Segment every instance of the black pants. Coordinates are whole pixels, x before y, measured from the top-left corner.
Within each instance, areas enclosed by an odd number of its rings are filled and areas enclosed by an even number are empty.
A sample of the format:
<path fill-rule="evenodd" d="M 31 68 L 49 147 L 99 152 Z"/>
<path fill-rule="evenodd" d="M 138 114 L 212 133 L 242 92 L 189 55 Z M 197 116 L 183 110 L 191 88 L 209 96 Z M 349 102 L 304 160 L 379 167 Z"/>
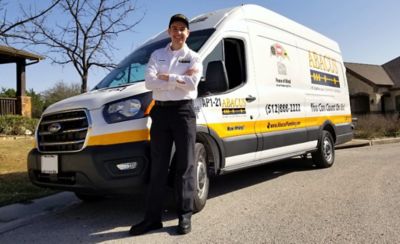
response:
<path fill-rule="evenodd" d="M 150 133 L 151 157 L 151 169 L 150 182 L 147 199 L 147 210 L 144 219 L 155 222 L 161 221 L 163 206 L 163 200 L 165 193 L 169 166 L 173 141 L 175 144 L 176 152 L 175 156 L 176 160 L 176 189 L 177 211 L 179 219 L 186 218 L 190 218 L 193 211 L 193 199 L 195 191 L 195 168 L 194 155 L 196 135 L 196 115 L 195 115 L 192 101 L 178 105 L 173 105 L 161 106 L 156 104 L 153 108 L 150 114 L 152 121 Z"/>

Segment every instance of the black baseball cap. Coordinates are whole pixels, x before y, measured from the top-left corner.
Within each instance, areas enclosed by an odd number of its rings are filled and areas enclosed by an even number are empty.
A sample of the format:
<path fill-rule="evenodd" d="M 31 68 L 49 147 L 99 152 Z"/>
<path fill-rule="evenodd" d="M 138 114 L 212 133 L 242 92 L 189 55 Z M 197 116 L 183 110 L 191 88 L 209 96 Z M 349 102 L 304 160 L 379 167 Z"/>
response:
<path fill-rule="evenodd" d="M 187 17 L 185 15 L 181 14 L 176 14 L 172 16 L 169 23 L 169 28 L 173 22 L 178 21 L 184 23 L 187 27 L 189 30 L 189 21 Z"/>

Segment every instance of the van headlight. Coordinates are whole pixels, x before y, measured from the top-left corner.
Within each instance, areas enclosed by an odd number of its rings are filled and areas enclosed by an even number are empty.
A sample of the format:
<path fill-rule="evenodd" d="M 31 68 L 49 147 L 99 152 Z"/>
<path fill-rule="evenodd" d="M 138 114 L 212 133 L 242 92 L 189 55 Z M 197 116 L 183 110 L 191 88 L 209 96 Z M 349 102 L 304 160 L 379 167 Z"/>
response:
<path fill-rule="evenodd" d="M 127 98 L 129 99 L 122 100 L 105 105 L 105 107 L 103 111 L 103 115 L 107 123 L 114 123 L 140 118 L 144 116 L 144 113 L 141 108 L 142 108 L 142 104 L 141 104 L 140 100 L 133 98 Z"/>

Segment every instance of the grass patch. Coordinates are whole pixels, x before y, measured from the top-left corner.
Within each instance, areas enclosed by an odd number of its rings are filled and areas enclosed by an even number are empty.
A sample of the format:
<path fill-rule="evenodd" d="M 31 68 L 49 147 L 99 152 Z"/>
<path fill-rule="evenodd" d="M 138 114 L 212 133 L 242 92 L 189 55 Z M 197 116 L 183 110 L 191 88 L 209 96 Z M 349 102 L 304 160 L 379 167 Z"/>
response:
<path fill-rule="evenodd" d="M 386 116 L 382 115 L 377 115 L 373 114 L 371 115 L 367 115 L 357 116 L 357 122 L 355 128 L 355 138 L 365 139 L 369 139 L 389 137 L 400 137 L 400 122 L 397 115 Z"/>
<path fill-rule="evenodd" d="M 12 139 L 4 139 L 0 138 L 0 206 L 6 205 L 19 202 L 28 202 L 33 199 L 41 197 L 55 193 L 56 191 L 35 186 L 30 181 L 27 172 L 27 156 L 29 151 L 33 148 L 34 142 L 30 136 L 25 138 Z"/>

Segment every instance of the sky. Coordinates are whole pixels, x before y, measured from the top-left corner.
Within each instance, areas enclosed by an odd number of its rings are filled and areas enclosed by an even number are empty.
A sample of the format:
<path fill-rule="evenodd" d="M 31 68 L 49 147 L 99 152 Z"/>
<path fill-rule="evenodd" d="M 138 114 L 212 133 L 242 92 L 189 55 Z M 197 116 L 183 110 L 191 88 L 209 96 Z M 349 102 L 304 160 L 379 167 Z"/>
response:
<path fill-rule="evenodd" d="M 251 1 L 227 0 L 137 0 L 138 7 L 136 18 L 144 13 L 144 18 L 135 28 L 133 32 L 126 33 L 119 35 L 114 44 L 119 49 L 113 53 L 115 62 L 119 63 L 122 59 L 151 37 L 167 28 L 170 16 L 177 13 L 183 13 L 190 19 L 203 13 L 244 4 L 256 4 L 267 8 L 314 30 L 338 42 L 345 62 L 351 62 L 381 65 L 395 58 L 400 56 L 400 4 L 399 0 L 306 0 L 255 0 Z M 50 58 L 36 64 L 28 66 L 26 70 L 27 89 L 32 89 L 36 92 L 41 92 L 52 87 L 57 82 L 62 81 L 66 83 L 80 83 L 80 79 L 73 67 L 51 64 Z M 16 68 L 14 64 L 0 65 L 0 88 L 16 88 Z M 96 69 L 90 70 L 88 85 L 89 89 L 93 88 L 108 72 L 107 70 Z M 18 7 L 8 6 L 8 15 L 11 19 L 19 14 Z M 35 2 L 35 0 L 18 0 L 25 4 L 29 2 Z M 39 4 L 44 4 L 49 1 L 41 0 Z"/>

